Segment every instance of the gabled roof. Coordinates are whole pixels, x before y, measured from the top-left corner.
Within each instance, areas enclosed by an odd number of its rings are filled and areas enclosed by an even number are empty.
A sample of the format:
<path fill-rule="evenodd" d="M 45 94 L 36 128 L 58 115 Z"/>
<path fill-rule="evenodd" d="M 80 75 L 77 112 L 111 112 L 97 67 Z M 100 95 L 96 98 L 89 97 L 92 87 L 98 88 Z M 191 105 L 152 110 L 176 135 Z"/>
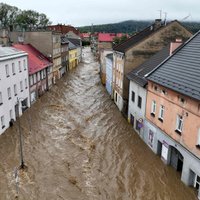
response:
<path fill-rule="evenodd" d="M 155 68 L 162 62 L 170 55 L 170 45 L 167 45 L 169 46 L 163 48 L 162 50 L 155 54 L 149 59 L 145 62 L 143 63 L 139 66 L 127 74 L 127 78 L 130 80 L 134 81 L 141 86 L 144 87 L 147 83 L 148 82 L 145 76 L 147 74 L 150 72 Z"/>
<path fill-rule="evenodd" d="M 17 49 L 25 51 L 27 54 L 28 52 L 28 62 L 29 74 L 33 74 L 47 67 L 52 65 L 52 63 L 40 52 L 31 45 L 29 44 L 14 44 L 13 46 Z"/>
<path fill-rule="evenodd" d="M 79 39 L 72 38 L 68 38 L 68 42 L 69 41 L 75 45 L 76 47 L 80 47 L 80 44 L 81 40 Z"/>
<path fill-rule="evenodd" d="M 159 66 L 149 75 L 148 80 L 150 80 L 163 86 L 171 89 L 175 91 L 198 100 L 200 100 L 200 31 L 196 34 L 190 39 L 172 56 Z"/>
<path fill-rule="evenodd" d="M 116 36 L 116 34 L 114 33 L 99 33 L 98 36 L 98 41 L 101 42 L 112 42 L 113 40 Z"/>
<path fill-rule="evenodd" d="M 70 38 L 65 37 L 65 41 L 68 41 L 69 44 L 68 45 L 69 50 L 72 50 L 78 48 L 68 39 Z"/>
<path fill-rule="evenodd" d="M 144 39 L 157 32 L 161 29 L 169 25 L 174 22 L 179 22 L 176 20 L 171 22 L 166 25 L 162 24 L 161 25 L 161 20 L 159 23 L 159 20 L 155 20 L 158 22 L 156 22 L 143 30 L 140 32 L 134 35 L 122 43 L 114 47 L 113 50 L 118 51 L 124 53 L 131 47 L 144 40 Z M 160 26 L 159 24 L 160 22 Z"/>
<path fill-rule="evenodd" d="M 113 61 L 113 53 L 109 53 L 111 54 L 107 54 L 106 58 L 107 58 L 112 61 Z"/>
<path fill-rule="evenodd" d="M 61 44 L 69 44 L 69 42 L 65 36 L 61 37 Z"/>

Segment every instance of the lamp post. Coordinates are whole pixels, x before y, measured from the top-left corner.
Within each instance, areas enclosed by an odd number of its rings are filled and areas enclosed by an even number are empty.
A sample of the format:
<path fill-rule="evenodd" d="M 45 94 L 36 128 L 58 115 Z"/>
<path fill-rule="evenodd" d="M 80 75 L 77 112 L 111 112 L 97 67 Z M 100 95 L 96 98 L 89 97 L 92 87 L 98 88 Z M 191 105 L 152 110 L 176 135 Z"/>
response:
<path fill-rule="evenodd" d="M 18 110 L 18 117 L 19 117 L 18 121 L 19 135 L 20 149 L 20 164 L 19 168 L 22 169 L 26 168 L 25 167 L 23 153 L 23 149 L 22 138 L 22 134 L 20 121 L 19 110 L 20 106 L 19 101 L 20 103 L 19 98 L 17 98 Z"/>

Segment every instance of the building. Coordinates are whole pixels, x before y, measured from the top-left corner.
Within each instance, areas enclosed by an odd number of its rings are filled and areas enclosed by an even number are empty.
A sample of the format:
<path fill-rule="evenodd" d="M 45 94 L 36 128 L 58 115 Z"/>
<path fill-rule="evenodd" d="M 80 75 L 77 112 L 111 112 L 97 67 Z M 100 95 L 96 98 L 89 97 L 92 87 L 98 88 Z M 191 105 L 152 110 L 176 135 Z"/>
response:
<path fill-rule="evenodd" d="M 137 67 L 127 74 L 127 78 L 129 79 L 129 91 L 128 112 L 128 120 L 132 125 L 134 129 L 141 137 L 143 140 L 144 134 L 144 124 L 146 105 L 146 101 L 148 82 L 145 76 L 149 73 L 161 63 L 175 51 L 182 43 L 181 41 L 175 41 L 177 42 L 172 42 L 150 58 L 139 66 Z"/>
<path fill-rule="evenodd" d="M 30 44 L 37 49 L 46 57 L 53 63 L 53 83 L 56 83 L 56 80 L 60 79 L 62 75 L 61 54 L 61 33 L 52 31 L 27 31 L 25 32 L 11 32 L 11 38 L 12 42 L 17 43 Z"/>
<path fill-rule="evenodd" d="M 69 44 L 69 70 L 71 70 L 76 67 L 77 67 L 78 63 L 77 50 L 76 46 L 74 44 L 68 40 Z"/>
<path fill-rule="evenodd" d="M 13 46 L 17 49 L 21 50 L 27 53 L 28 55 L 28 61 L 29 65 L 28 68 L 29 76 L 30 96 L 30 102 L 31 104 L 35 102 L 37 99 L 39 97 L 47 91 L 52 85 L 53 75 L 52 71 L 53 65 L 45 56 L 31 45 L 29 44 L 14 44 Z"/>
<path fill-rule="evenodd" d="M 161 156 L 162 160 L 173 167 L 181 173 L 181 180 L 188 185 L 193 186 L 199 190 L 198 195 L 200 200 L 200 64 L 200 31 L 195 36 L 190 39 L 169 58 L 167 59 L 149 74 L 148 79 L 148 86 L 146 110 L 145 139 L 150 148 L 156 153 Z"/>
<path fill-rule="evenodd" d="M 60 24 L 56 25 L 52 25 L 48 26 L 48 29 L 52 31 L 60 32 L 63 36 L 67 36 L 67 37 L 76 39 L 80 39 L 79 34 L 80 36 L 80 34 L 79 30 L 74 27 L 70 25 L 65 25 Z"/>
<path fill-rule="evenodd" d="M 10 41 L 9 40 L 9 31 L 6 29 L 0 29 L 0 46 L 8 46 Z"/>
<path fill-rule="evenodd" d="M 107 76 L 106 71 L 106 56 L 114 52 L 110 49 L 111 50 L 107 49 L 101 49 L 100 54 L 100 75 L 101 81 L 103 85 L 106 85 L 106 81 L 107 79 L 106 74 Z"/>
<path fill-rule="evenodd" d="M 30 102 L 29 97 L 30 95 L 29 90 L 29 86 L 28 81 L 29 83 L 28 72 L 28 62 L 27 57 L 28 57 L 27 53 L 23 52 L 11 47 L 0 47 L 0 134 L 2 134 L 13 122 L 18 116 L 22 115 L 22 112 L 28 107 L 30 107 Z"/>
<path fill-rule="evenodd" d="M 113 61 L 114 64 L 113 69 L 113 81 L 114 101 L 118 107 L 120 111 L 127 115 L 128 102 L 129 92 L 129 82 L 126 76 L 129 72 L 144 62 L 172 41 L 179 37 L 182 41 L 186 41 L 192 34 L 187 30 L 176 20 L 171 22 L 167 24 L 164 23 L 160 20 L 156 20 L 155 23 L 133 36 L 128 39 L 124 42 L 118 45 L 113 48 L 114 52 Z"/>
<path fill-rule="evenodd" d="M 76 47 L 77 53 L 77 58 L 79 64 L 82 60 L 82 43 L 81 39 L 68 38 L 69 41 Z"/>
<path fill-rule="evenodd" d="M 62 77 L 69 69 L 69 42 L 65 36 L 62 36 L 61 39 L 61 59 L 62 67 L 60 72 Z"/>
<path fill-rule="evenodd" d="M 112 95 L 112 78 L 113 62 L 113 54 L 111 53 L 112 54 L 108 54 L 106 57 L 106 88 L 109 94 Z"/>

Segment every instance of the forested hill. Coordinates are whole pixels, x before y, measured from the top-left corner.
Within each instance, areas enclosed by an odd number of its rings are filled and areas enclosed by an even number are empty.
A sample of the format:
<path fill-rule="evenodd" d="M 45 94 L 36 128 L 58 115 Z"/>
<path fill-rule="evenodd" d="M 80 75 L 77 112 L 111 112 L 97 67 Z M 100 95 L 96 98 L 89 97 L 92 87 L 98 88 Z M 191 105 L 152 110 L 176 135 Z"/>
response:
<path fill-rule="evenodd" d="M 119 22 L 120 23 L 106 24 L 89 26 L 79 27 L 78 28 L 82 33 L 85 32 L 100 32 L 117 33 L 121 32 L 124 33 L 129 33 L 129 34 L 140 31 L 146 27 L 153 23 L 153 21 L 145 21 L 127 20 L 129 21 Z M 181 22 L 182 24 L 192 32 L 194 33 L 200 30 L 200 22 Z"/>

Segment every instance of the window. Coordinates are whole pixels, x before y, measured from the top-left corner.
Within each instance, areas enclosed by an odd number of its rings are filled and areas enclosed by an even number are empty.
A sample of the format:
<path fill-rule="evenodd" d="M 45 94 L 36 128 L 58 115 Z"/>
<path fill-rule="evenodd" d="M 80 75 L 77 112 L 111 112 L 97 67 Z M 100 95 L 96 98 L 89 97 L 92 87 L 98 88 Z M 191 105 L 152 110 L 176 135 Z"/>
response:
<path fill-rule="evenodd" d="M 32 75 L 30 76 L 29 77 L 29 83 L 31 87 L 33 84 L 33 75 Z"/>
<path fill-rule="evenodd" d="M 37 75 L 37 80 L 40 81 L 40 72 L 38 72 Z"/>
<path fill-rule="evenodd" d="M 23 62 L 24 70 L 26 70 L 26 61 L 24 59 Z"/>
<path fill-rule="evenodd" d="M 10 101 L 11 97 L 11 88 L 9 88 L 11 87 L 7 88 L 8 98 Z"/>
<path fill-rule="evenodd" d="M 163 121 L 164 111 L 164 107 L 165 106 L 161 105 L 159 115 L 159 119 L 162 123 Z"/>
<path fill-rule="evenodd" d="M 20 87 L 21 93 L 23 90 L 23 83 L 24 82 L 20 81 Z"/>
<path fill-rule="evenodd" d="M 132 97 L 131 98 L 134 103 L 135 101 L 135 93 L 136 92 L 132 91 Z"/>
<path fill-rule="evenodd" d="M 13 113 L 12 108 L 9 112 L 10 116 L 10 119 L 13 119 Z"/>
<path fill-rule="evenodd" d="M 183 117 L 179 115 L 177 115 L 176 128 L 176 130 L 175 131 L 179 134 L 181 134 L 183 126 Z"/>
<path fill-rule="evenodd" d="M 12 72 L 14 76 L 16 72 L 15 69 L 15 63 L 12 63 Z"/>
<path fill-rule="evenodd" d="M 16 97 L 17 93 L 17 86 L 18 85 L 14 84 L 14 94 Z"/>
<path fill-rule="evenodd" d="M 0 105 L 2 105 L 3 104 L 2 93 L 0 91 Z"/>
<path fill-rule="evenodd" d="M 138 107 L 141 108 L 142 104 L 142 99 L 139 95 L 138 97 Z"/>
<path fill-rule="evenodd" d="M 154 116 L 155 116 L 156 108 L 156 103 L 153 99 L 151 109 L 151 115 Z"/>
<path fill-rule="evenodd" d="M 5 123 L 4 116 L 1 116 L 1 125 L 2 129 L 5 127 Z"/>
<path fill-rule="evenodd" d="M 19 71 L 20 72 L 22 72 L 21 65 L 21 61 L 18 61 Z"/>
<path fill-rule="evenodd" d="M 9 74 L 9 66 L 7 65 L 5 65 L 6 75 L 7 77 L 11 76 Z"/>
<path fill-rule="evenodd" d="M 200 129 L 199 127 L 197 138 L 197 143 L 196 147 L 200 148 Z"/>
<path fill-rule="evenodd" d="M 141 129 L 141 125 L 139 121 L 140 120 L 136 120 L 136 129 L 139 133 Z"/>
<path fill-rule="evenodd" d="M 27 90 L 28 87 L 28 83 L 26 78 L 25 80 L 25 87 Z"/>
<path fill-rule="evenodd" d="M 33 84 L 36 84 L 37 80 L 36 74 L 34 74 L 33 77 Z"/>

